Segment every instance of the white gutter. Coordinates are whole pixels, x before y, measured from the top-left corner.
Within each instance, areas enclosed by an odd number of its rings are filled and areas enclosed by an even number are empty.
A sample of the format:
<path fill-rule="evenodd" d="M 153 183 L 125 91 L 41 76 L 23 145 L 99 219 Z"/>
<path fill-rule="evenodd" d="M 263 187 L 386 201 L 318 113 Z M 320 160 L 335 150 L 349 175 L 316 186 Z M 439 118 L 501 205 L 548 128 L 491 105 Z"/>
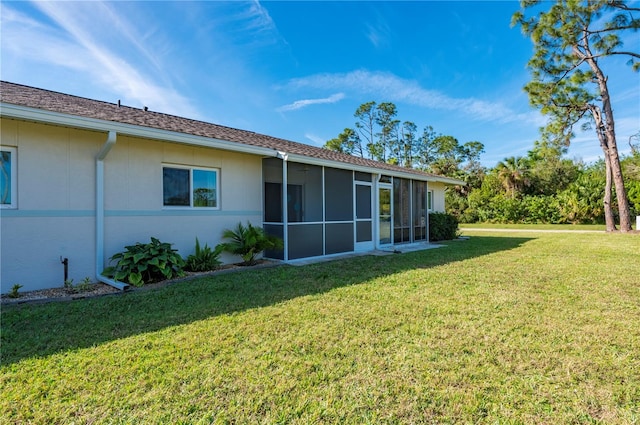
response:
<path fill-rule="evenodd" d="M 278 157 L 282 159 L 285 154 L 288 161 L 303 163 L 311 165 L 324 166 L 335 168 L 350 170 L 374 174 L 379 174 L 421 181 L 438 182 L 453 185 L 467 185 L 464 181 L 452 178 L 441 176 L 424 175 L 408 172 L 390 170 L 382 168 L 365 166 L 349 163 L 311 157 L 297 154 L 287 153 L 279 153 Z"/>
<path fill-rule="evenodd" d="M 107 139 L 101 150 L 96 157 L 96 276 L 97 280 L 121 290 L 127 289 L 128 285 L 118 281 L 110 279 L 101 274 L 104 269 L 104 176 L 104 160 L 116 142 L 117 133 L 114 131 L 109 131 Z"/>
<path fill-rule="evenodd" d="M 84 117 L 27 107 L 4 103 L 0 103 L 0 116 L 27 120 L 96 131 L 113 131 L 119 134 L 170 142 L 199 146 L 272 157 L 276 155 L 274 149 L 250 145 L 219 139 L 142 126 Z"/>
<path fill-rule="evenodd" d="M 466 183 L 460 180 L 442 176 L 422 176 L 418 174 L 390 170 L 325 159 L 316 158 L 303 155 L 283 152 L 276 152 L 274 149 L 207 137 L 194 135 L 154 128 L 78 116 L 11 104 L 5 103 L 0 103 L 0 116 L 8 117 L 97 131 L 115 132 L 119 134 L 177 143 L 206 147 L 271 157 L 275 156 L 285 158 L 289 161 L 305 163 L 311 165 L 325 166 L 342 169 L 352 170 L 375 174 L 380 173 L 391 176 L 424 181 L 439 182 L 450 185 L 466 185 Z"/>

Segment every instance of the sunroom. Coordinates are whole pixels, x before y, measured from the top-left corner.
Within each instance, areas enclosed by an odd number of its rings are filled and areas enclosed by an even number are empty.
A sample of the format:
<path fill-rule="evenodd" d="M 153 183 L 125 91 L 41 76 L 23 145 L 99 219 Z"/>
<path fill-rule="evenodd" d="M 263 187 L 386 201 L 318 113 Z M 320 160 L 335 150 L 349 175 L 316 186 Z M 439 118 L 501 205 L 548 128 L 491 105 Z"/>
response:
<path fill-rule="evenodd" d="M 265 253 L 267 257 L 286 261 L 379 249 L 392 249 L 395 245 L 428 242 L 428 212 L 432 209 L 433 192 L 429 190 L 428 181 L 416 177 L 385 174 L 386 170 L 338 168 L 334 166 L 292 161 L 285 158 L 264 158 L 262 162 L 263 168 L 263 227 L 267 233 L 282 238 L 285 250 Z"/>

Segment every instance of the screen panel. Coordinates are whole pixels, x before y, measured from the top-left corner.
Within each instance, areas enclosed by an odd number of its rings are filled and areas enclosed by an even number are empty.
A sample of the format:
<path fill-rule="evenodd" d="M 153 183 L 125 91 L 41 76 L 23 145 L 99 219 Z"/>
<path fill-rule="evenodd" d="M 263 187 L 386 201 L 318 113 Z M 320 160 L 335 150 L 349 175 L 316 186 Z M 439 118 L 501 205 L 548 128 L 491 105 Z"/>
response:
<path fill-rule="evenodd" d="M 325 218 L 326 221 L 348 221 L 353 220 L 353 173 L 350 171 L 326 167 L 325 170 L 325 207 L 326 205 Z"/>
<path fill-rule="evenodd" d="M 289 222 L 319 222 L 323 220 L 323 204 L 322 181 L 322 167 L 312 165 L 293 162 L 289 162 L 287 166 L 288 200 L 289 209 L 293 212 L 289 218 Z M 297 197 L 295 199 L 291 198 L 293 196 Z"/>
<path fill-rule="evenodd" d="M 264 224 L 263 228 L 266 234 L 278 237 L 278 238 L 283 239 L 284 231 L 284 226 L 282 225 Z M 264 255 L 267 259 L 268 258 L 283 260 L 284 258 L 284 250 L 265 250 Z"/>
<path fill-rule="evenodd" d="M 288 225 L 288 232 L 289 242 L 288 246 L 289 252 L 288 259 L 294 259 L 319 256 L 323 255 L 323 224 L 304 224 L 302 225 Z"/>
<path fill-rule="evenodd" d="M 358 221 L 356 224 L 356 242 L 367 242 L 372 241 L 373 236 L 372 233 L 372 221 Z"/>
<path fill-rule="evenodd" d="M 372 203 L 371 199 L 372 187 L 365 185 L 356 185 L 356 219 L 368 219 L 372 218 Z"/>
<path fill-rule="evenodd" d="M 353 223 L 328 223 L 325 228 L 326 242 L 326 246 L 325 248 L 326 254 L 332 254 L 346 252 L 354 252 Z"/>

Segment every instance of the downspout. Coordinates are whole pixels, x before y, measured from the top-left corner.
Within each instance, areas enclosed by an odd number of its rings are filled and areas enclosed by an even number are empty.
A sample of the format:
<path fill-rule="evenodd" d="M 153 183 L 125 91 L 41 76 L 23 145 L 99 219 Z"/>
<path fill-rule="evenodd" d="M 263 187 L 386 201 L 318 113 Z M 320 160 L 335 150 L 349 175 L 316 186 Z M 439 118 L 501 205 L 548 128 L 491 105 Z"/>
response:
<path fill-rule="evenodd" d="M 128 285 L 118 281 L 110 279 L 102 275 L 104 268 L 104 176 L 104 160 L 116 142 L 117 133 L 114 131 L 109 131 L 107 139 L 101 150 L 96 157 L 96 277 L 98 281 L 122 290 L 126 289 Z"/>

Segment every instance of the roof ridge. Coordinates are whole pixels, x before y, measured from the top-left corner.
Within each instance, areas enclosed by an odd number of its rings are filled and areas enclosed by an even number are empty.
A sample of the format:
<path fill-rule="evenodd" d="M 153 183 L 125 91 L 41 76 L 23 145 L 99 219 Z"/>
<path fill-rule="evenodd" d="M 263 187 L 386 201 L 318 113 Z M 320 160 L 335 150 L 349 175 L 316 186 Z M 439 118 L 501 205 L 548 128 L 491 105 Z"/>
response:
<path fill-rule="evenodd" d="M 38 109 L 42 109 L 60 113 L 134 125 L 228 141 L 246 145 L 263 147 L 296 155 L 348 164 L 368 167 L 390 172 L 399 172 L 425 176 L 448 178 L 419 170 L 370 159 L 269 135 L 209 122 L 156 111 L 151 111 L 146 108 L 138 108 L 41 88 L 0 80 L 0 101 Z M 35 93 L 48 94 L 44 96 L 33 97 Z"/>
<path fill-rule="evenodd" d="M 104 104 L 118 106 L 118 104 L 86 97 L 57 91 L 49 89 L 40 88 L 19 83 L 16 83 L 4 80 L 0 80 L 0 84 L 8 84 L 10 85 L 24 87 L 24 88 L 38 91 L 43 92 L 49 92 L 49 93 L 63 96 L 68 97 L 72 97 L 89 101 L 96 102 Z M 2 95 L 2 91 L 0 91 L 0 96 Z M 131 107 L 129 107 L 135 109 L 137 108 Z"/>

